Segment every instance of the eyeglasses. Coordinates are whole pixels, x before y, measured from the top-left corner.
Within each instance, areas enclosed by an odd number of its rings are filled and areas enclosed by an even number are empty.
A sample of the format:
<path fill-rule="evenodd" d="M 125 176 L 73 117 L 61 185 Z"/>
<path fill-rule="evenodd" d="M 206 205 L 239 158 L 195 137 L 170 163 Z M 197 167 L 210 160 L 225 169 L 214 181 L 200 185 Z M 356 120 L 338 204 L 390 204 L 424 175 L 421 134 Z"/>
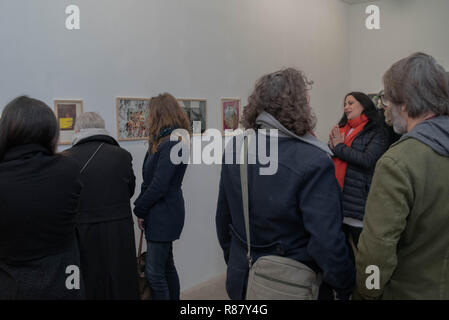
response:
<path fill-rule="evenodd" d="M 388 108 L 389 104 L 390 105 L 389 101 L 385 98 L 385 96 L 383 89 L 379 94 L 379 99 L 382 107 L 384 108 Z"/>

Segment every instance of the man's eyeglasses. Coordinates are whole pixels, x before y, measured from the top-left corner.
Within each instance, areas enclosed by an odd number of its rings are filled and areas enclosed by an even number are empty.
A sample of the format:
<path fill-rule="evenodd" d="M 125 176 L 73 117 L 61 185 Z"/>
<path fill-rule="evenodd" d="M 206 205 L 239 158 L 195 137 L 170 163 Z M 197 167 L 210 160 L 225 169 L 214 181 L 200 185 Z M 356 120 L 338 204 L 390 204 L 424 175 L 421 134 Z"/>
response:
<path fill-rule="evenodd" d="M 383 89 L 379 94 L 379 98 L 381 105 L 381 107 L 386 108 L 387 108 L 389 104 L 388 100 L 386 100 L 385 95 Z"/>

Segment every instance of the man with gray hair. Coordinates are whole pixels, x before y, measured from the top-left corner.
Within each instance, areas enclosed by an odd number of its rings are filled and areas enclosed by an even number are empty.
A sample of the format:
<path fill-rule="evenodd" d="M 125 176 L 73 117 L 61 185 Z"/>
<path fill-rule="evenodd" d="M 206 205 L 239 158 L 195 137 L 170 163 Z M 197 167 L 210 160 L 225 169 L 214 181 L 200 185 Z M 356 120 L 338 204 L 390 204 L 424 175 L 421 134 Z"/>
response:
<path fill-rule="evenodd" d="M 129 152 L 121 148 L 115 139 L 111 137 L 105 129 L 105 122 L 97 113 L 89 112 L 80 115 L 76 120 L 73 147 L 64 153 L 79 162 L 81 173 L 80 178 L 83 185 L 81 193 L 77 230 L 81 260 L 80 270 L 83 277 L 86 295 L 87 299 L 128 300 L 138 299 L 137 267 L 133 221 L 130 204 L 130 199 L 133 195 L 135 190 L 135 178 L 132 166 L 132 157 Z"/>
<path fill-rule="evenodd" d="M 105 135 L 109 136 L 108 130 L 105 130 L 105 124 L 104 120 L 101 116 L 94 112 L 86 112 L 77 117 L 74 127 L 75 134 L 73 136 L 72 145 L 76 145 L 80 141 L 88 137 L 96 135 Z"/>
<path fill-rule="evenodd" d="M 395 131 L 400 134 L 405 134 L 383 156 L 377 164 L 367 202 L 364 220 L 364 228 L 361 234 L 356 257 L 357 275 L 357 285 L 356 294 L 366 299 L 449 299 L 449 128 L 449 87 L 444 69 L 431 56 L 421 53 L 416 53 L 395 63 L 384 75 L 385 96 L 384 101 L 391 109 L 392 123 Z"/>

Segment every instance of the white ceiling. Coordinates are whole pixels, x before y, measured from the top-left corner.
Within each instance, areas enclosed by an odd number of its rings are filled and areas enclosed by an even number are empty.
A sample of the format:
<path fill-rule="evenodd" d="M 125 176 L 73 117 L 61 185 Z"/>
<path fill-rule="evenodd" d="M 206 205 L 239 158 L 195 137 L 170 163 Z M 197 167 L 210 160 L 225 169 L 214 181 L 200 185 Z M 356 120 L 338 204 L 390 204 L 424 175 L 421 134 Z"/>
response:
<path fill-rule="evenodd" d="M 371 0 L 341 0 L 344 2 L 350 4 L 357 4 L 371 2 L 380 1 L 378 0 L 373 0 L 375 1 Z"/>

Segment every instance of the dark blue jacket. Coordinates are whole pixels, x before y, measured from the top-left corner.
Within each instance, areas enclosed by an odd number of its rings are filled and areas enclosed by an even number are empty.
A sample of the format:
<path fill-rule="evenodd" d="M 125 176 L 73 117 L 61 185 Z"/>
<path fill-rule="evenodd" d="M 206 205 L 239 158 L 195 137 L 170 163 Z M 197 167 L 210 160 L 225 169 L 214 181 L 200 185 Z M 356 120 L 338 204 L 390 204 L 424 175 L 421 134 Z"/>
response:
<path fill-rule="evenodd" d="M 258 163 L 248 166 L 248 179 L 250 222 L 250 230 L 253 262 L 261 256 L 274 254 L 292 258 L 305 264 L 318 272 L 322 271 L 324 280 L 341 294 L 347 297 L 353 289 L 355 278 L 355 271 L 350 259 L 342 230 L 341 193 L 335 175 L 333 163 L 328 155 L 319 148 L 293 138 L 279 138 L 278 151 L 278 170 L 275 175 L 267 176 L 259 175 L 259 169 L 262 165 Z M 216 217 L 217 234 L 227 265 L 227 277 L 226 288 L 231 299 L 243 299 L 245 295 L 248 271 L 246 240 L 241 192 L 240 171 L 238 164 L 223 164 L 222 168 Z"/>
<path fill-rule="evenodd" d="M 348 163 L 344 183 L 342 200 L 344 216 L 354 218 L 359 220 L 363 220 L 366 202 L 371 184 L 376 163 L 389 147 L 389 141 L 386 127 L 382 125 L 377 125 L 370 121 L 361 132 L 354 140 L 350 148 L 343 143 L 338 144 L 333 151 L 336 157 Z"/>
<path fill-rule="evenodd" d="M 154 154 L 147 153 L 145 159 L 143 167 L 143 182 L 141 188 L 141 193 L 135 202 L 134 215 L 145 220 L 145 236 L 148 241 L 162 241 L 167 242 L 179 239 L 181 233 L 184 225 L 185 211 L 183 194 L 181 189 L 183 178 L 188 164 L 173 164 L 170 158 L 171 149 L 179 142 L 167 140 L 160 144 L 158 151 Z"/>

